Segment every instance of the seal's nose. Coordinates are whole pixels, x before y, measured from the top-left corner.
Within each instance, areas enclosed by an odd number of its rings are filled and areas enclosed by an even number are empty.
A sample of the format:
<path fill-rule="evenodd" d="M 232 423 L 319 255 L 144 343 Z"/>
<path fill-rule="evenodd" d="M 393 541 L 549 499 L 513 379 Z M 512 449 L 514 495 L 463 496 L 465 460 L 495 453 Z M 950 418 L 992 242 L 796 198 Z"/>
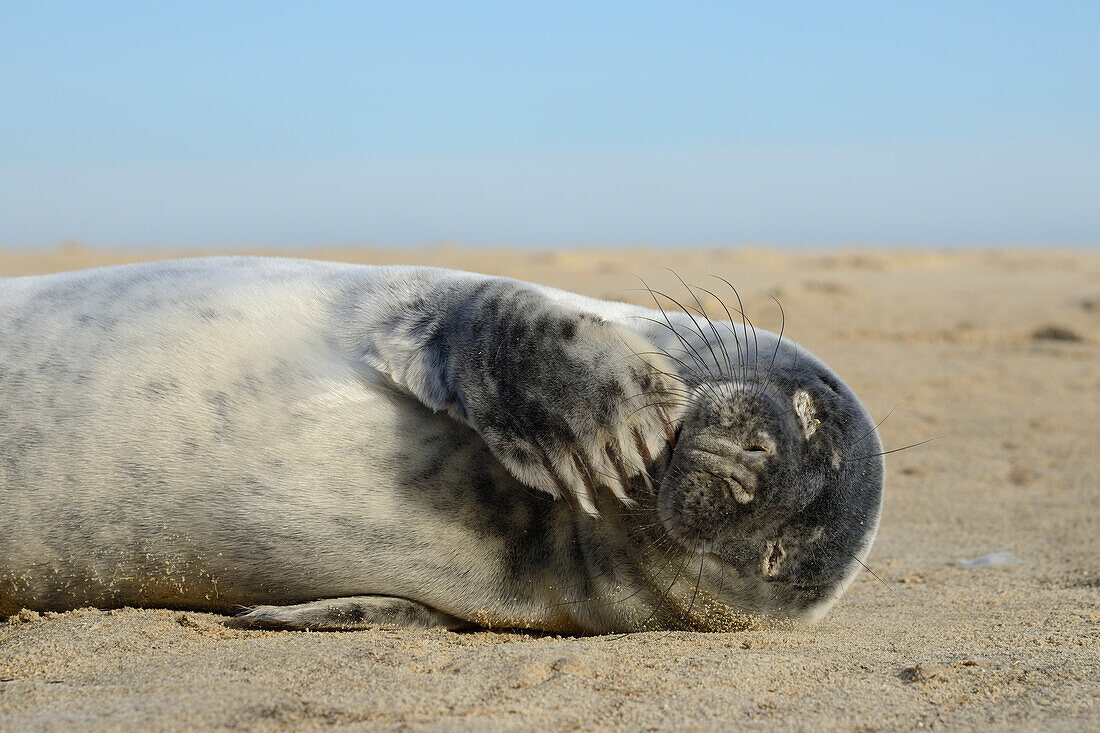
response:
<path fill-rule="evenodd" d="M 751 464 L 753 460 L 749 452 L 739 448 L 717 452 L 695 445 L 684 447 L 680 462 L 681 469 L 698 476 L 728 495 L 739 504 L 749 504 L 755 497 L 758 484 L 757 476 Z"/>
<path fill-rule="evenodd" d="M 693 471 L 709 474 L 717 484 L 725 488 L 737 503 L 746 504 L 752 501 L 757 494 L 760 474 L 776 452 L 776 442 L 766 433 L 757 433 L 750 436 L 737 436 L 720 429 L 709 429 L 696 432 L 683 442 L 680 452 L 680 465 Z"/>

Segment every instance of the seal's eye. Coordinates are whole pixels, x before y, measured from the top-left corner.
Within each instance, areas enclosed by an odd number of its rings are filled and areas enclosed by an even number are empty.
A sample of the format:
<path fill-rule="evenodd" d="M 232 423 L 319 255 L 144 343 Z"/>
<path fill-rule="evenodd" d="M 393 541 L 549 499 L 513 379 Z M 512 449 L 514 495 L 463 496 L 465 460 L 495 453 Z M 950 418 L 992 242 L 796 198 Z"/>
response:
<path fill-rule="evenodd" d="M 737 445 L 742 451 L 749 453 L 762 453 L 766 454 L 773 453 L 777 446 L 770 436 L 765 433 L 749 436 L 745 436 L 745 443 Z"/>

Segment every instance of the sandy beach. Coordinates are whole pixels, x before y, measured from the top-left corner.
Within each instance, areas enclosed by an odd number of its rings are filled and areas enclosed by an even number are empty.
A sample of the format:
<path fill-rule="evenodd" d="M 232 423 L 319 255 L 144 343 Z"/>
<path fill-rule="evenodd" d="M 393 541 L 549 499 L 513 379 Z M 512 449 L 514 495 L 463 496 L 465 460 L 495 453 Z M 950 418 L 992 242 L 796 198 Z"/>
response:
<path fill-rule="evenodd" d="M 646 633 L 615 637 L 566 638 L 523 633 L 416 631 L 313 633 L 243 631 L 224 627 L 219 616 L 188 612 L 132 609 L 45 614 L 25 612 L 0 625 L 0 731 L 145 730 L 482 729 L 712 729 L 773 730 L 1013 729 L 1084 730 L 1100 725 L 1100 252 L 1051 251 L 776 252 L 764 249 L 529 252 L 436 248 L 411 252 L 312 249 L 301 256 L 377 264 L 402 262 L 461 268 L 533 280 L 602 298 L 647 303 L 636 276 L 659 288 L 682 292 L 667 266 L 695 284 L 719 274 L 737 285 L 756 326 L 779 330 L 778 298 L 786 312 L 786 335 L 816 353 L 850 384 L 878 421 L 886 449 L 933 441 L 889 455 L 884 518 L 868 566 L 833 611 L 814 627 L 762 623 L 737 633 Z M 0 252 L 0 276 L 34 274 L 169 257 L 169 253 L 121 253 L 70 247 L 42 253 Z"/>

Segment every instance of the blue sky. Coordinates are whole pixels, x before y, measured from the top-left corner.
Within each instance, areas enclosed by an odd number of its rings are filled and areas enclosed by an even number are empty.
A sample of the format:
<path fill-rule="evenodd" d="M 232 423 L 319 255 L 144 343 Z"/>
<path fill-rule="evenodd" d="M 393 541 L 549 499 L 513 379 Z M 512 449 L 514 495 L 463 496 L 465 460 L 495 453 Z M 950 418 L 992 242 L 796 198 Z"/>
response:
<path fill-rule="evenodd" d="M 69 239 L 126 247 L 433 243 L 530 245 L 649 244 L 1098 244 L 1100 227 L 1100 3 L 1033 2 L 817 3 L 552 3 L 533 10 L 514 3 L 41 3 L 7 4 L 0 22 L 0 246 L 42 246 Z"/>

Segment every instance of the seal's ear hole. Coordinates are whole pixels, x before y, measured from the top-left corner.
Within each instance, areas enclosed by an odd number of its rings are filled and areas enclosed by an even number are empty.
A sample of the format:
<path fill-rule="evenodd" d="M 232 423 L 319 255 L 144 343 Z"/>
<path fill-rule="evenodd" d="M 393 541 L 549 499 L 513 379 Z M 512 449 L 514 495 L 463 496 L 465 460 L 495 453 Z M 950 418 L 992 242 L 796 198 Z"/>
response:
<path fill-rule="evenodd" d="M 804 433 L 804 437 L 808 439 L 814 434 L 820 421 L 816 416 L 816 409 L 809 393 L 804 390 L 799 390 L 794 393 L 793 402 L 794 409 Z"/>

